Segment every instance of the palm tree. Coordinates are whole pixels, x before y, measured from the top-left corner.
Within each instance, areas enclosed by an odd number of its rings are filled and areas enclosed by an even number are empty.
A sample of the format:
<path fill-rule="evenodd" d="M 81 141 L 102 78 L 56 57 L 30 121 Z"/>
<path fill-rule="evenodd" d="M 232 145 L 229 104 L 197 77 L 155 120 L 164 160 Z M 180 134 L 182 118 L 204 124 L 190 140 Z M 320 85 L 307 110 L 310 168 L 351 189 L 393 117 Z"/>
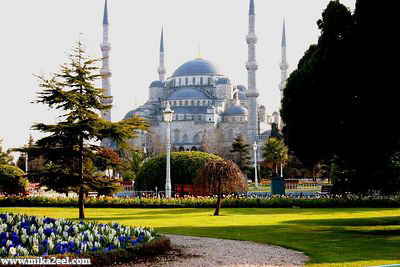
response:
<path fill-rule="evenodd" d="M 247 189 L 242 173 L 239 167 L 234 162 L 225 160 L 212 160 L 207 163 L 199 170 L 198 174 L 195 179 L 195 188 L 198 189 L 206 194 L 210 194 L 217 195 L 217 203 L 215 213 L 213 214 L 218 217 L 221 206 L 221 202 L 223 194 L 227 194 L 234 193 Z"/>
<path fill-rule="evenodd" d="M 285 164 L 288 160 L 288 149 L 282 140 L 276 139 L 278 138 L 270 137 L 264 146 L 264 151 L 263 155 L 264 159 L 263 164 L 267 167 L 272 169 L 276 176 L 279 176 L 278 167 Z"/>

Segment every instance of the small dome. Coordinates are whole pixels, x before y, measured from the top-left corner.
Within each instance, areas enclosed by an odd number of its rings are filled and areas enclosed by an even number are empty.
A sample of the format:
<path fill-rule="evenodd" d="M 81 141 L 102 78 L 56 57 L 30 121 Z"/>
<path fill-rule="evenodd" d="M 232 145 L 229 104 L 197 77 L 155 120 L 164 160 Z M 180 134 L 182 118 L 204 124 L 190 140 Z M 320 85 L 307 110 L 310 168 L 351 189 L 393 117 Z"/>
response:
<path fill-rule="evenodd" d="M 172 77 L 183 76 L 205 75 L 220 75 L 220 73 L 216 66 L 211 62 L 207 60 L 199 58 L 197 58 L 197 59 L 187 62 L 182 65 L 173 73 Z"/>
<path fill-rule="evenodd" d="M 132 110 L 128 112 L 124 117 L 124 119 L 127 119 L 132 118 L 136 110 Z"/>
<path fill-rule="evenodd" d="M 223 84 L 231 84 L 231 83 L 230 79 L 226 78 L 220 78 L 216 83 L 216 85 Z"/>
<path fill-rule="evenodd" d="M 158 80 L 154 81 L 153 81 L 149 87 L 150 88 L 164 88 L 164 83 Z"/>
<path fill-rule="evenodd" d="M 243 85 L 237 85 L 237 89 L 242 92 L 246 91 L 248 89 Z"/>
<path fill-rule="evenodd" d="M 275 111 L 275 113 L 274 111 L 272 115 L 275 116 L 275 115 L 279 116 L 279 112 Z"/>
<path fill-rule="evenodd" d="M 192 99 L 210 99 L 209 97 L 205 95 L 206 94 L 201 91 L 193 88 L 184 88 L 186 89 L 179 90 L 174 92 L 166 98 L 169 100 L 173 100 Z"/>
<path fill-rule="evenodd" d="M 239 100 L 248 100 L 247 95 L 246 97 L 245 92 L 241 91 L 238 92 L 239 96 Z"/>
<path fill-rule="evenodd" d="M 266 106 L 262 105 L 261 104 L 260 109 L 265 109 L 265 107 Z"/>
<path fill-rule="evenodd" d="M 247 115 L 247 109 L 241 106 L 232 106 L 228 108 L 224 114 L 226 116 L 243 116 Z"/>

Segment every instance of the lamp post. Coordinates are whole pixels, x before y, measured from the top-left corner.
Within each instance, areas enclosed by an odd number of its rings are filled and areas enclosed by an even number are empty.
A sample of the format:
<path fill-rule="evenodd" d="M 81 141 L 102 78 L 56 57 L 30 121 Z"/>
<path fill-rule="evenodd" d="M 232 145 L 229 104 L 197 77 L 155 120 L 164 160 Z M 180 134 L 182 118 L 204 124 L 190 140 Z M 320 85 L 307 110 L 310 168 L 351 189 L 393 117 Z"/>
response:
<path fill-rule="evenodd" d="M 254 160 L 255 176 L 255 187 L 258 188 L 258 184 L 257 169 L 257 144 L 255 141 L 253 145 L 254 156 Z"/>
<path fill-rule="evenodd" d="M 166 135 L 166 150 L 167 154 L 166 165 L 167 163 L 166 170 L 166 178 L 165 193 L 167 198 L 171 198 L 171 184 L 170 157 L 170 152 L 171 148 L 170 139 L 170 127 L 172 120 L 172 116 L 174 112 L 175 111 L 172 111 L 170 107 L 169 102 L 167 102 L 167 105 L 165 110 L 163 111 L 164 115 L 164 120 L 167 124 Z"/>

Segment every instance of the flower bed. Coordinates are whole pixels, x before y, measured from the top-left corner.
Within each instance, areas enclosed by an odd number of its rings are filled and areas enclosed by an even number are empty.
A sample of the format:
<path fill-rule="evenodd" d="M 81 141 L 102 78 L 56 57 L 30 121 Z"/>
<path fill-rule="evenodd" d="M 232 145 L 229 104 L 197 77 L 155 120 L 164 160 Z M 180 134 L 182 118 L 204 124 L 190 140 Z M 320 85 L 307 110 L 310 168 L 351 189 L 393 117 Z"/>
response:
<path fill-rule="evenodd" d="M 159 237 L 153 228 L 133 227 L 123 226 L 115 223 L 101 224 L 94 222 L 84 222 L 70 221 L 63 219 L 56 219 L 23 215 L 19 214 L 3 213 L 0 216 L 0 257 L 35 256 L 44 256 L 61 254 L 70 255 L 92 255 L 109 253 L 114 256 L 122 251 L 135 251 L 140 246 L 151 244 L 153 240 L 159 242 Z M 124 258 L 129 258 L 125 254 Z M 119 257 L 114 257 L 117 261 Z M 169 239 L 167 243 L 169 247 Z"/>

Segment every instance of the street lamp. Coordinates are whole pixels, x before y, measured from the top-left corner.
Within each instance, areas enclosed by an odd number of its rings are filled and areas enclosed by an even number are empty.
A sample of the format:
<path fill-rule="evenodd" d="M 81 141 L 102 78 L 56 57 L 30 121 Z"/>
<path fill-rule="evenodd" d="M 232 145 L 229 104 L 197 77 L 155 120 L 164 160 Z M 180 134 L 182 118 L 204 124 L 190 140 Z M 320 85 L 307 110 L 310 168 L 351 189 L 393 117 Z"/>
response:
<path fill-rule="evenodd" d="M 172 120 L 172 118 L 174 111 L 172 111 L 170 107 L 169 102 L 167 102 L 167 105 L 165 110 L 163 111 L 164 115 L 164 120 L 167 124 L 166 135 L 166 144 L 167 160 L 166 165 L 167 163 L 166 170 L 166 186 L 165 184 L 166 197 L 169 198 L 171 197 L 171 184 L 170 157 L 170 152 L 171 148 L 170 139 L 170 127 Z"/>
<path fill-rule="evenodd" d="M 255 187 L 258 188 L 258 184 L 257 169 L 257 144 L 255 141 L 253 145 L 254 156 L 254 160 L 255 176 Z"/>

